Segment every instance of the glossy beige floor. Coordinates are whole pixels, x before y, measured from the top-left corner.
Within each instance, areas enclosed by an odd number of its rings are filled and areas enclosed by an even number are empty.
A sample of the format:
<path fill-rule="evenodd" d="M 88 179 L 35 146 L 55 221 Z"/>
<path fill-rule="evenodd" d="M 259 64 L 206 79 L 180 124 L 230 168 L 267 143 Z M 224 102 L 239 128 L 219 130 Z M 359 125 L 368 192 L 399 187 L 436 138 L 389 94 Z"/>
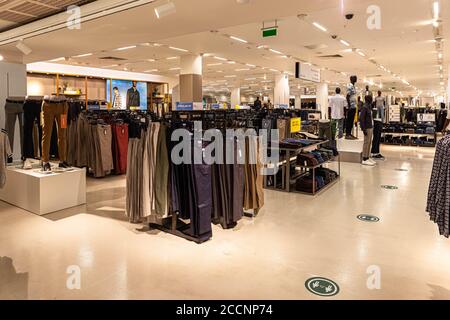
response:
<path fill-rule="evenodd" d="M 450 299 L 450 240 L 440 237 L 434 224 L 429 221 L 425 212 L 426 196 L 434 149 L 388 147 L 383 150 L 388 159 L 375 168 L 362 167 L 357 164 L 342 164 L 342 181 L 318 197 L 314 197 L 266 191 L 266 205 L 256 219 L 244 218 L 235 230 L 223 230 L 214 226 L 214 238 L 209 242 L 199 245 L 157 231 L 139 230 L 139 226 L 128 224 L 124 216 L 125 186 L 124 179 L 115 177 L 101 180 L 89 180 L 88 205 L 42 218 L 0 202 L 0 265 L 0 297 L 8 299 L 304 299 L 324 299 L 308 293 L 303 283 L 311 276 L 327 277 L 337 282 L 342 290 L 334 299 Z M 67 290 L 67 267 L 76 264 L 81 268 L 81 290 Z M 366 270 L 371 264 L 381 268 L 381 290 L 369 290 L 366 285 L 368 276 Z M 372 214 L 381 217 L 380 223 L 368 223 L 357 220 L 356 216 L 362 213 Z M 396 185 L 398 190 L 384 190 L 380 186 L 385 184 Z M 407 172 L 395 171 L 399 168 L 406 168 Z"/>

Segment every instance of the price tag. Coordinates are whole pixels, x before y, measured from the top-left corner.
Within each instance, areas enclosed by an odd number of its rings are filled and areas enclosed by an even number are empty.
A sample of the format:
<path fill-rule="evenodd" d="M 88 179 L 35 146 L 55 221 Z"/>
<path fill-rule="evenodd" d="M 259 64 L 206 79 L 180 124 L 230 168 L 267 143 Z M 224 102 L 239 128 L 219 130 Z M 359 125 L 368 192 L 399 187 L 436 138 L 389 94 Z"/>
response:
<path fill-rule="evenodd" d="M 61 114 L 61 119 L 60 121 L 62 130 L 63 129 L 67 129 L 67 114 Z"/>

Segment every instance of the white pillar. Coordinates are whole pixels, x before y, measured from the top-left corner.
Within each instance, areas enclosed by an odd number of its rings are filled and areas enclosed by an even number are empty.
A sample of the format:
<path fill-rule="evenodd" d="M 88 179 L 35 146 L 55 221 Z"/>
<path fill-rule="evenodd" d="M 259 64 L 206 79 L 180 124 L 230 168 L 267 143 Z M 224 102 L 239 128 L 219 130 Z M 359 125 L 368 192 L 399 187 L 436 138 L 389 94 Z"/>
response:
<path fill-rule="evenodd" d="M 180 61 L 180 65 L 181 69 L 180 74 L 180 102 L 203 102 L 202 81 L 202 56 L 198 55 L 189 55 L 191 54 L 181 56 Z"/>
<path fill-rule="evenodd" d="M 301 109 L 301 95 L 299 94 L 295 96 L 295 109 Z"/>
<path fill-rule="evenodd" d="M 288 105 L 289 107 L 290 90 L 289 83 L 289 79 L 288 75 L 284 74 L 279 74 L 281 75 L 276 75 L 275 79 L 274 96 L 274 100 L 273 102 L 274 106 L 283 104 L 284 105 Z"/>
<path fill-rule="evenodd" d="M 0 105 L 5 106 L 6 98 L 11 97 L 25 97 L 27 94 L 27 76 L 26 65 L 17 63 L 0 62 Z M 14 151 L 13 158 L 16 160 L 21 158 L 20 135 L 19 123 L 16 120 L 16 126 L 14 136 L 14 146 L 10 146 Z M 0 107 L 0 118 L 2 122 L 0 125 L 5 129 L 5 111 L 4 107 Z"/>
<path fill-rule="evenodd" d="M 241 101 L 241 92 L 240 87 L 236 87 L 238 88 L 233 88 L 231 92 L 231 108 L 233 109 L 237 106 L 235 105 L 240 105 Z"/>
<path fill-rule="evenodd" d="M 322 111 L 322 119 L 328 119 L 328 84 L 326 83 L 318 83 L 316 89 L 316 99 L 318 110 Z"/>
<path fill-rule="evenodd" d="M 449 72 L 448 83 L 447 94 L 447 98 L 445 102 L 446 104 L 446 108 L 450 108 L 450 74 Z M 449 64 L 448 70 L 450 70 L 450 66 Z"/>

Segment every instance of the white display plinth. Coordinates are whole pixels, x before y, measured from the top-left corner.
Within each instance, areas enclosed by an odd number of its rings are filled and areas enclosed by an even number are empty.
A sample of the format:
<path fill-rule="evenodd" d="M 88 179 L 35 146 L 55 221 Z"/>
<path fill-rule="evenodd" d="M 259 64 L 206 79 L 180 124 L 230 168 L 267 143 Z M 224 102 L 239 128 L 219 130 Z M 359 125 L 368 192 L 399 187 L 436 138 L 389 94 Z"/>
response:
<path fill-rule="evenodd" d="M 337 148 L 341 156 L 341 161 L 343 162 L 360 163 L 362 160 L 362 153 L 364 142 L 363 138 L 359 138 L 358 140 L 348 140 L 344 138 L 337 140 Z M 360 137 L 364 134 L 361 133 Z"/>
<path fill-rule="evenodd" d="M 24 170 L 13 167 L 8 167 L 6 171 L 6 184 L 4 188 L 0 190 L 0 200 L 39 215 L 44 215 L 53 212 L 81 205 L 86 203 L 86 169 L 75 168 L 71 171 L 60 173 L 43 174 L 38 172 L 38 170 Z"/>

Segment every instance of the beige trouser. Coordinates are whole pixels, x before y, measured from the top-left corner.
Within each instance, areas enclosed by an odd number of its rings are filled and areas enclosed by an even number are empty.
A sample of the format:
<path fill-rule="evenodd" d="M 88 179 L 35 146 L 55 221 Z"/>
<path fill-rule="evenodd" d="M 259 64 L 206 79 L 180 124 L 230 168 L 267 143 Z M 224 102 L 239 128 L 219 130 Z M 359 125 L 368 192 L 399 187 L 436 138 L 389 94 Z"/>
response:
<path fill-rule="evenodd" d="M 364 160 L 365 159 L 370 157 L 370 153 L 372 144 L 373 130 L 374 129 L 366 129 L 367 133 L 367 135 L 364 135 L 363 155 Z"/>
<path fill-rule="evenodd" d="M 42 157 L 43 162 L 49 162 L 50 159 L 49 152 L 50 154 L 51 138 L 55 119 L 57 123 L 58 137 L 58 149 L 59 157 L 60 161 L 66 161 L 67 137 L 67 118 L 68 106 L 66 102 L 44 102 L 42 106 L 43 131 L 42 142 L 42 150 L 43 154 Z M 65 124 L 63 128 L 63 121 L 65 121 Z"/>

